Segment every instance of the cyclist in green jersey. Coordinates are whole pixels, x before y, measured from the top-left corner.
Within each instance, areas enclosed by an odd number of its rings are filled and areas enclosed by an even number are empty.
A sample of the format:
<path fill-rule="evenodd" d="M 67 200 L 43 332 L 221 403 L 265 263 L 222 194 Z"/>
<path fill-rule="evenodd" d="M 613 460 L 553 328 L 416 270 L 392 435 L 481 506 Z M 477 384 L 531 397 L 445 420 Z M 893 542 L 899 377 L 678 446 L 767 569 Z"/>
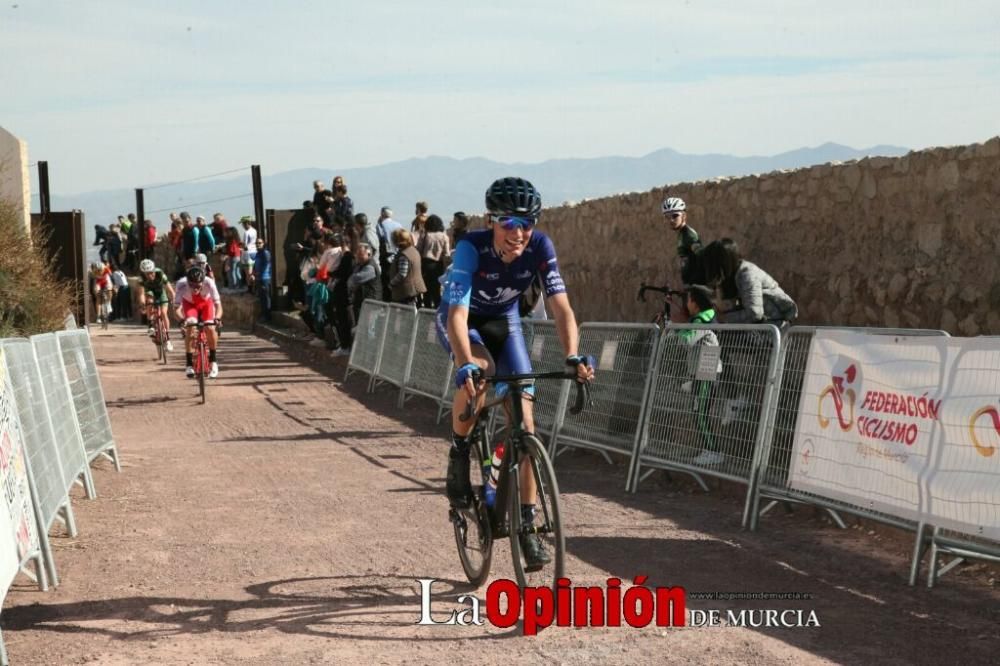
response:
<path fill-rule="evenodd" d="M 145 258 L 140 264 L 141 279 L 139 285 L 139 299 L 141 303 L 147 303 L 153 307 L 157 316 L 161 317 L 165 331 L 169 331 L 168 305 L 175 297 L 173 288 L 164 272 L 156 267 L 153 261 Z M 154 322 L 150 319 L 148 332 L 151 337 L 154 333 Z M 167 351 L 173 351 L 172 344 L 169 339 L 165 342 Z"/>
<path fill-rule="evenodd" d="M 673 230 L 678 233 L 677 246 L 677 255 L 681 263 L 681 276 L 683 284 L 704 284 L 705 280 L 702 274 L 700 257 L 702 246 L 698 233 L 687 224 L 686 203 L 680 197 L 669 197 L 663 201 L 661 211 Z"/>

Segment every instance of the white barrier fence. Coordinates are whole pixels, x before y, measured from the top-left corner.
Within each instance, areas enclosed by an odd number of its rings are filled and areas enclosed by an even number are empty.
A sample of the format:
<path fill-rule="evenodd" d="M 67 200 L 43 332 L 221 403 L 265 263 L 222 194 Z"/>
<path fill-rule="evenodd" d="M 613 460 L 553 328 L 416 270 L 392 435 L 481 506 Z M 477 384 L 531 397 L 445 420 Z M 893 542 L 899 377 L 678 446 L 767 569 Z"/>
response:
<path fill-rule="evenodd" d="M 975 425 L 943 425 L 929 434 L 946 443 L 967 432 L 965 445 L 941 444 L 935 455 L 908 455 L 924 484 L 916 494 L 937 507 L 952 507 L 952 513 L 903 510 L 899 502 L 885 502 L 885 479 L 894 477 L 880 454 L 839 462 L 840 470 L 864 470 L 864 484 L 856 472 L 819 486 L 814 478 L 805 483 L 796 462 L 807 452 L 800 426 L 818 415 L 812 401 L 833 401 L 833 392 L 807 383 L 806 363 L 815 357 L 816 328 L 794 327 L 783 336 L 771 325 L 671 325 L 664 333 L 650 325 L 587 323 L 580 328 L 580 350 L 597 358 L 598 379 L 593 388 L 594 405 L 578 417 L 567 417 L 571 387 L 537 386 L 534 407 L 536 430 L 547 436 L 553 456 L 573 447 L 629 458 L 626 489 L 635 492 L 643 479 L 658 468 L 692 475 L 707 491 L 703 477 L 715 477 L 747 485 L 742 522 L 753 530 L 775 502 L 809 503 L 825 508 L 841 526 L 844 512 L 916 532 L 910 581 L 913 585 L 925 549 L 931 549 L 929 584 L 956 563 L 937 569 L 939 553 L 1000 560 L 1000 492 L 983 499 L 982 479 L 995 488 L 1000 469 L 956 467 L 954 451 L 976 451 L 986 461 L 1000 460 L 990 452 L 1000 448 L 1000 371 L 1000 339 L 980 337 L 972 348 L 938 331 L 858 329 L 829 334 L 858 336 L 847 346 L 858 353 L 889 345 L 927 356 L 911 360 L 919 366 L 944 358 L 946 349 L 960 348 L 948 369 L 910 379 L 909 392 L 955 384 L 954 375 L 984 373 L 978 399 L 991 395 L 993 402 L 977 406 Z M 439 418 L 452 404 L 454 366 L 436 341 L 434 312 L 368 301 L 364 305 L 348 372 L 360 371 L 370 375 L 369 392 L 380 382 L 400 387 L 400 404 L 418 394 L 436 402 Z M 562 369 L 564 355 L 552 322 L 525 319 L 522 323 L 529 354 L 536 371 Z M 837 366 L 821 376 L 828 385 L 848 369 Z M 967 443 L 978 435 L 979 449 Z M 863 448 L 852 440 L 854 452 Z"/>
<path fill-rule="evenodd" d="M 101 456 L 108 457 L 120 470 L 118 457 L 88 332 L 83 329 L 34 336 L 30 339 L 14 338 L 0 340 L 0 487 L 5 488 L 0 517 L 0 600 L 20 570 L 44 589 L 60 583 L 48 539 L 58 523 L 70 536 L 78 535 L 70 499 L 71 487 L 80 483 L 89 499 L 96 496 L 88 463 Z M 6 663 L 6 653 L 0 636 L 0 662 Z"/>

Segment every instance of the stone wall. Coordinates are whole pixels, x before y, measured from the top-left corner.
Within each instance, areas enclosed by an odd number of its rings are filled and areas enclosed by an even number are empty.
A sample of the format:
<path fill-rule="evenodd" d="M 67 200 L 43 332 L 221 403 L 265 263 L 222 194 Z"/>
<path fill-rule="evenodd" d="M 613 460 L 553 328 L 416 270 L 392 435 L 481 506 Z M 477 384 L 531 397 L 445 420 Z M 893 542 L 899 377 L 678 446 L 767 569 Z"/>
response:
<path fill-rule="evenodd" d="M 643 193 L 632 193 L 544 210 L 541 228 L 551 235 L 580 321 L 649 321 L 656 305 L 634 299 L 640 282 L 677 284 L 676 237 L 660 214 L 660 203 L 667 194 L 686 200 L 691 224 L 706 242 L 727 236 L 737 241 L 745 257 L 767 270 L 799 304 L 802 324 L 941 328 L 954 335 L 1000 334 L 1000 136 L 979 145 L 921 150 L 898 158 L 876 157 L 754 176 L 677 184 Z"/>

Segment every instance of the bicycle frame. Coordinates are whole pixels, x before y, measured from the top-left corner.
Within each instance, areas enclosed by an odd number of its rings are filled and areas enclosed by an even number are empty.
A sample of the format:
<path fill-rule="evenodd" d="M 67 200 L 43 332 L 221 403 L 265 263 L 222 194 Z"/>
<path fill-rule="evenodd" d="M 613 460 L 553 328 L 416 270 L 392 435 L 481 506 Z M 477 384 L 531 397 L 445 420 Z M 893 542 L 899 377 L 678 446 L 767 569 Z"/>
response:
<path fill-rule="evenodd" d="M 525 453 L 522 442 L 525 434 L 523 401 L 525 394 L 525 388 L 531 385 L 533 379 L 569 378 L 565 373 L 544 373 L 520 379 L 517 375 L 503 378 L 493 378 L 507 383 L 508 393 L 502 398 L 496 399 L 485 405 L 478 411 L 474 434 L 483 443 L 484 453 L 492 457 L 493 448 L 486 436 L 486 413 L 498 405 L 503 405 L 508 409 L 510 418 L 510 429 L 498 477 L 496 495 L 490 515 L 491 528 L 495 539 L 510 536 L 510 517 L 507 512 L 511 485 L 509 481 L 512 475 L 519 475 L 521 460 Z M 540 502 L 545 515 L 540 516 L 541 524 L 532 524 L 532 531 L 536 533 L 547 533 L 551 531 L 551 524 L 545 502 Z M 586 388 L 581 388 L 577 400 L 577 404 L 570 411 L 575 414 L 582 410 L 585 402 L 590 400 Z M 543 493 L 544 489 L 536 486 L 536 492 Z"/>

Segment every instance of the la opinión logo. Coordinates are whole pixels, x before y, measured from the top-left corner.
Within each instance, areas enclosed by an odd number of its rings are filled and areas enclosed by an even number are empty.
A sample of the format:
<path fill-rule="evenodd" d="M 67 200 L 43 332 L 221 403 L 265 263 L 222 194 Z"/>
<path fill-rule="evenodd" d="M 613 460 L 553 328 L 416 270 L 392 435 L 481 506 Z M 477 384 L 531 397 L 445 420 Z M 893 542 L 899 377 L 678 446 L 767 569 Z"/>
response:
<path fill-rule="evenodd" d="M 623 591 L 621 578 L 607 578 L 605 587 L 597 586 L 575 587 L 567 577 L 558 579 L 555 588 L 543 587 L 520 588 L 514 580 L 499 579 L 487 586 L 485 603 L 473 594 L 459 595 L 455 601 L 465 606 L 460 610 L 453 610 L 449 616 L 434 618 L 431 605 L 433 585 L 438 581 L 432 578 L 419 579 L 421 605 L 419 625 L 483 626 L 482 609 L 485 605 L 486 620 L 498 628 L 511 628 L 523 617 L 523 635 L 535 635 L 539 630 L 553 625 L 561 627 L 618 627 L 622 626 L 643 627 L 653 624 L 663 627 L 686 626 L 686 594 L 683 587 L 645 587 L 647 576 L 635 576 L 632 586 Z"/>

